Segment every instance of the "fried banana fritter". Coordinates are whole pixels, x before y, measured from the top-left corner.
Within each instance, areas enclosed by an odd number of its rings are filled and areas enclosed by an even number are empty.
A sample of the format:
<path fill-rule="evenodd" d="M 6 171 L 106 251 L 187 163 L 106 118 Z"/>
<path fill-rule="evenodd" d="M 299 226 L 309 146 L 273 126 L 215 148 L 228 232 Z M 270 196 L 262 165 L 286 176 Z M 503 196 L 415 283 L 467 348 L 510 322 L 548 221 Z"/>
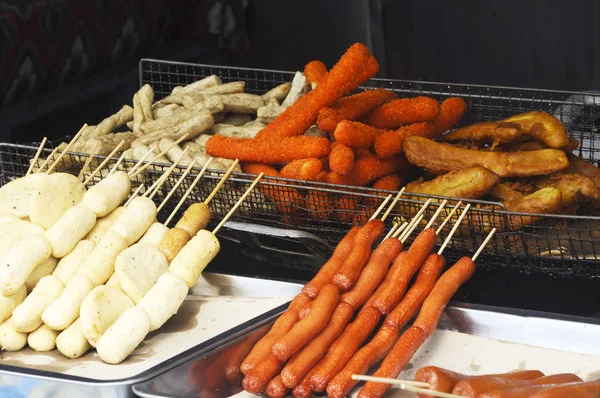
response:
<path fill-rule="evenodd" d="M 413 182 L 406 185 L 406 192 L 455 197 L 467 199 L 477 199 L 483 196 L 487 193 L 499 182 L 500 178 L 494 173 L 481 166 L 477 166 L 465 169 L 453 171 L 437 177 L 430 181 L 418 182 Z"/>
<path fill-rule="evenodd" d="M 550 148 L 560 148 L 568 145 L 568 138 L 564 127 L 560 120 L 548 113 L 539 111 L 534 111 L 513 116 L 504 120 L 504 122 L 515 123 L 519 124 L 525 134 L 528 134 L 540 141 Z"/>

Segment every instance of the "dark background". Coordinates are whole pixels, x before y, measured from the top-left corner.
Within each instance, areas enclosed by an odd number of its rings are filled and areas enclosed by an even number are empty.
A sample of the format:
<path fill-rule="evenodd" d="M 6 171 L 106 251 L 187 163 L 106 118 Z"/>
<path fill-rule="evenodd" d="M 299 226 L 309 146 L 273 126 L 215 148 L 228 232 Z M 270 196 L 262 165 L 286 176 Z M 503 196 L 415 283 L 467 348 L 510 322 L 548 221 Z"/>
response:
<path fill-rule="evenodd" d="M 502 1 L 384 0 L 315 0 L 293 1 L 267 0 L 181 0 L 176 2 L 132 0 L 14 0 L 0 2 L 0 100 L 0 140 L 5 141 L 37 141 L 42 136 L 56 137 L 72 134 L 85 122 L 94 124 L 130 101 L 137 85 L 137 62 L 142 56 L 191 62 L 299 71 L 310 60 L 321 59 L 330 67 L 352 43 L 359 41 L 369 46 L 381 65 L 379 77 L 568 90 L 596 90 L 600 84 L 600 50 L 599 3 L 591 0 L 506 0 Z M 21 78 L 17 98 L 6 99 L 11 80 Z M 27 78 L 33 75 L 45 84 L 28 91 Z M 32 55 L 33 65 L 23 65 L 23 54 Z M 78 47 L 71 42 L 82 33 L 83 44 Z M 215 4 L 227 11 L 215 16 Z M 106 59 L 116 49 L 120 51 L 117 57 Z M 224 14 L 232 15 L 235 22 L 231 24 Z M 70 72 L 65 80 L 63 71 L 67 65 Z"/>

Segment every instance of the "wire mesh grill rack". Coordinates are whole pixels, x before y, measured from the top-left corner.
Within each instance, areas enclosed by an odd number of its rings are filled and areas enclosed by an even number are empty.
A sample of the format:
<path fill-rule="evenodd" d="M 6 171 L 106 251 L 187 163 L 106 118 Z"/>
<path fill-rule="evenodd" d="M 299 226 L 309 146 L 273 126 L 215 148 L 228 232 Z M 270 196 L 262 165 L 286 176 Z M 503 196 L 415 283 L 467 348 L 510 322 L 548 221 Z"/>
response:
<path fill-rule="evenodd" d="M 480 262 L 489 267 L 504 267 L 517 266 L 525 273 L 549 272 L 567 275 L 575 274 L 599 277 L 598 261 L 600 257 L 600 217 L 547 215 L 507 212 L 501 204 L 483 201 L 463 200 L 460 210 L 469 202 L 472 206 L 446 252 L 449 260 L 473 253 L 493 226 L 499 230 L 488 246 Z M 308 231 L 334 246 L 353 224 L 365 222 L 387 195 L 397 193 L 372 189 L 265 177 L 241 206 L 232 219 L 236 221 Z M 600 124 L 596 114 L 600 96 L 590 94 L 496 87 L 456 85 L 451 84 L 371 79 L 368 87 L 385 87 L 405 96 L 427 95 L 440 100 L 452 96 L 460 96 L 468 102 L 469 109 L 461 124 L 500 119 L 519 112 L 542 110 L 552 113 L 564 123 L 570 135 L 580 140 L 581 144 L 575 153 L 596 166 L 599 159 L 596 126 Z M 168 95 L 174 87 L 184 85 L 215 73 L 225 82 L 242 80 L 246 82 L 246 92 L 261 94 L 280 83 L 292 81 L 293 72 L 285 72 L 189 64 L 144 59 L 140 63 L 140 82 L 153 86 L 157 100 Z M 37 148 L 33 145 L 0 144 L 0 173 L 4 181 L 24 174 Z M 215 222 L 230 209 L 255 177 L 241 173 L 234 173 L 210 204 Z M 389 228 L 393 222 L 403 222 L 413 216 L 429 197 L 435 201 L 424 214 L 423 227 L 433 214 L 442 198 L 423 195 L 405 194 L 399 201 L 386 220 Z M 179 217 L 188 205 L 204 200 L 223 175 L 221 171 L 209 170 L 175 218 Z M 200 170 L 194 168 L 181 184 L 158 216 L 164 221 Z M 62 161 L 59 169 L 78 174 L 86 154 L 70 153 Z M 134 184 L 144 183 L 147 187 L 167 169 L 169 165 L 153 164 Z M 155 198 L 160 202 L 181 175 L 183 169 L 176 169 Z M 459 214 L 459 210 L 441 233 L 441 238 L 446 236 Z M 127 170 L 136 163 L 125 159 L 120 168 Z M 455 205 L 459 199 L 449 199 L 447 209 Z M 98 157 L 91 165 L 97 164 L 104 158 Z M 101 172 L 93 182 L 103 177 Z"/>

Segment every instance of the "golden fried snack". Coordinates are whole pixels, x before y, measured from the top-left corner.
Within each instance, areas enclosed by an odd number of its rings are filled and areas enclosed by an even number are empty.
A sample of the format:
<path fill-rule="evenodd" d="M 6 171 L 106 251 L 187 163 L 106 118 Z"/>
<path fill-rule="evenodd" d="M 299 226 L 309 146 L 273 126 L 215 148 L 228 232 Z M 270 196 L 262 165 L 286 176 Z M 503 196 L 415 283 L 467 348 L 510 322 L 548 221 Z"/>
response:
<path fill-rule="evenodd" d="M 490 141 L 492 142 L 492 150 L 500 143 L 512 142 L 516 138 L 524 134 L 519 124 L 505 122 L 499 121 L 501 122 L 483 122 L 460 128 L 441 136 L 439 140 L 443 142 L 450 142 L 468 140 L 477 142 Z"/>
<path fill-rule="evenodd" d="M 457 197 L 467 199 L 476 199 L 480 198 L 489 192 L 501 179 L 494 173 L 481 166 L 475 166 L 470 168 L 459 170 L 455 170 L 429 181 L 419 182 L 413 182 L 406 185 L 406 192 L 418 193 L 431 195 Z"/>
<path fill-rule="evenodd" d="M 133 101 L 133 130 L 137 135 L 141 135 L 140 126 L 145 122 L 153 120 L 153 113 L 152 106 L 154 98 L 154 91 L 149 84 L 145 84 L 139 91 L 134 94 Z"/>
<path fill-rule="evenodd" d="M 552 187 L 560 190 L 562 195 L 560 212 L 567 214 L 575 214 L 580 205 L 587 203 L 598 205 L 600 202 L 600 190 L 596 185 L 592 179 L 580 174 L 568 174 L 559 172 L 541 178 L 534 183 L 535 187 L 540 188 Z"/>
<path fill-rule="evenodd" d="M 521 198 L 525 195 L 518 191 L 513 189 L 509 184 L 505 183 L 500 183 L 495 185 L 492 189 L 488 194 L 491 200 L 499 201 L 502 202 L 514 200 Z"/>
<path fill-rule="evenodd" d="M 208 111 L 199 111 L 191 118 L 168 127 L 163 130 L 156 130 L 140 137 L 133 141 L 131 145 L 134 146 L 141 144 L 148 145 L 163 138 L 168 138 L 176 140 L 186 135 L 188 139 L 192 139 L 202 133 L 206 131 L 215 124 L 212 114 Z"/>
<path fill-rule="evenodd" d="M 531 194 L 516 199 L 503 202 L 508 211 L 524 213 L 553 214 L 557 214 L 560 208 L 562 195 L 559 189 L 548 187 L 537 191 Z M 506 231 L 515 231 L 520 229 L 524 226 L 530 225 L 540 220 L 540 217 L 527 215 L 499 214 L 472 214 L 471 217 L 475 217 L 472 224 L 476 228 L 483 226 L 483 230 L 487 232 L 495 226 L 499 232 Z"/>
<path fill-rule="evenodd" d="M 292 84 L 288 82 L 275 87 L 261 96 L 264 102 L 264 103 L 268 103 L 273 98 L 280 102 L 286 98 L 290 91 Z"/>
<path fill-rule="evenodd" d="M 498 149 L 502 151 L 528 151 L 535 150 L 545 149 L 549 148 L 541 142 L 537 140 L 529 140 L 521 141 L 517 140 L 517 141 L 501 145 Z M 573 138 L 569 138 L 566 146 L 559 148 L 566 152 L 570 152 L 578 148 L 580 143 L 578 139 Z"/>
<path fill-rule="evenodd" d="M 534 151 L 512 152 L 497 152 L 481 151 L 457 148 L 447 144 L 438 143 L 423 137 L 412 136 L 404 139 L 404 151 L 409 161 L 416 165 L 427 169 L 434 173 L 441 173 L 453 170 L 458 170 L 478 165 L 482 166 L 502 177 L 522 177 L 544 175 L 565 169 L 568 165 L 568 161 L 564 152 L 556 149 L 547 149 Z"/>
<path fill-rule="evenodd" d="M 596 186 L 596 187 L 600 188 L 600 168 L 586 161 L 579 157 L 572 154 L 568 154 L 569 167 L 563 171 L 566 173 L 571 174 L 579 174 L 589 178 L 593 180 Z"/>
<path fill-rule="evenodd" d="M 128 105 L 124 105 L 118 112 L 104 119 L 96 126 L 88 126 L 82 133 L 80 142 L 82 142 L 89 138 L 99 136 L 105 135 L 133 120 L 133 108 Z M 80 145 L 74 145 L 77 147 Z M 78 148 L 72 148 L 75 150 Z"/>
<path fill-rule="evenodd" d="M 126 143 L 121 148 L 121 150 L 125 150 L 129 148 L 131 144 L 138 136 L 132 132 L 124 132 L 122 133 L 111 133 L 96 137 L 89 138 L 85 143 L 82 149 L 82 152 L 87 153 L 94 153 L 98 156 L 105 156 L 111 153 L 122 140 Z"/>
<path fill-rule="evenodd" d="M 513 116 L 504 120 L 504 122 L 510 122 L 519 124 L 525 134 L 528 134 L 540 141 L 550 148 L 560 148 L 568 145 L 568 138 L 563 124 L 555 117 L 549 113 L 538 111 L 534 111 Z"/>
<path fill-rule="evenodd" d="M 276 98 L 272 98 L 268 101 L 265 101 L 266 104 L 257 110 L 257 120 L 263 123 L 269 123 L 278 117 L 286 109 L 280 105 Z"/>

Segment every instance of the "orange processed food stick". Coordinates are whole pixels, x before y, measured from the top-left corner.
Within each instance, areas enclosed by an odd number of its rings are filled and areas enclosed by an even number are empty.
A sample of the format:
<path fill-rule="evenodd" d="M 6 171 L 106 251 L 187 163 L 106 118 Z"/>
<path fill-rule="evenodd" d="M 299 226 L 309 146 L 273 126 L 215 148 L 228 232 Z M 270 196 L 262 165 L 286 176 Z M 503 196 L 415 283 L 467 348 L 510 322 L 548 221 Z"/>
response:
<path fill-rule="evenodd" d="M 325 138 L 308 136 L 288 137 L 282 137 L 281 139 L 269 140 L 244 139 L 228 137 L 220 135 L 213 135 L 206 143 L 206 148 L 207 154 L 217 157 L 221 157 L 229 159 L 238 159 L 243 162 L 274 163 L 280 163 L 291 162 L 298 159 L 315 158 L 320 158 L 328 155 L 330 148 L 330 141 Z"/>
<path fill-rule="evenodd" d="M 312 389 L 310 385 L 310 380 L 315 370 L 314 366 L 304 377 L 298 385 L 292 389 L 292 396 L 295 398 L 313 398 L 313 393 Z"/>
<path fill-rule="evenodd" d="M 433 139 L 440 135 L 460 122 L 467 109 L 467 103 L 462 98 L 454 97 L 450 97 L 442 102 L 440 106 L 440 114 L 434 121 L 436 128 L 436 137 L 426 137 Z"/>
<path fill-rule="evenodd" d="M 379 65 L 375 57 L 370 56 L 366 66 L 356 79 L 354 83 L 354 88 L 358 88 L 365 83 L 379 72 Z"/>
<path fill-rule="evenodd" d="M 386 130 L 379 129 L 360 122 L 347 120 L 343 120 L 337 124 L 333 135 L 336 141 L 354 149 L 370 149 L 373 145 L 375 138 Z"/>
<path fill-rule="evenodd" d="M 256 394 L 263 393 L 268 383 L 280 372 L 284 365 L 284 363 L 271 354 L 248 372 L 242 381 L 243 388 L 248 392 Z"/>
<path fill-rule="evenodd" d="M 284 385 L 288 388 L 294 388 L 301 382 L 303 378 L 323 356 L 332 343 L 342 332 L 354 314 L 354 308 L 346 303 L 340 302 L 334 310 L 328 323 L 322 331 L 289 360 L 282 370 L 281 374 Z"/>
<path fill-rule="evenodd" d="M 415 273 L 419 270 L 431 252 L 435 245 L 437 236 L 431 227 L 420 232 L 406 252 L 406 255 L 397 257 L 390 271 L 390 281 L 377 295 L 372 298 L 371 305 L 385 315 L 389 313 L 400 301 L 406 291 L 407 287 Z"/>
<path fill-rule="evenodd" d="M 328 172 L 325 178 L 325 182 L 330 183 L 328 184 L 347 185 L 352 185 L 352 181 L 350 176 L 349 175 L 345 175 L 345 176 L 335 172 L 331 171 L 329 172 Z"/>
<path fill-rule="evenodd" d="M 363 308 L 356 317 L 354 321 L 350 323 L 338 338 L 327 355 L 320 363 L 315 366 L 310 382 L 312 390 L 318 392 L 324 391 L 327 385 L 339 371 L 343 368 L 363 342 L 364 342 L 375 328 L 382 317 L 380 312 L 373 308 Z"/>
<path fill-rule="evenodd" d="M 365 157 L 354 161 L 354 165 L 350 174 L 354 186 L 365 186 L 382 177 L 391 173 L 407 169 L 409 165 L 408 161 L 403 155 L 388 159 L 380 159 L 374 156 Z"/>
<path fill-rule="evenodd" d="M 269 356 L 273 345 L 276 341 L 287 333 L 298 320 L 299 314 L 297 310 L 288 310 L 276 320 L 268 333 L 260 340 L 255 344 L 251 351 L 241 364 L 240 369 L 243 374 L 246 374 Z"/>
<path fill-rule="evenodd" d="M 282 381 L 281 375 L 277 375 L 269 382 L 266 388 L 265 393 L 269 398 L 282 398 L 286 396 L 288 392 L 288 390 L 285 386 Z"/>
<path fill-rule="evenodd" d="M 348 256 L 341 267 L 337 271 L 333 278 L 333 284 L 338 287 L 341 291 L 348 291 L 354 285 L 363 269 L 367 263 L 371 255 L 372 246 L 379 238 L 385 229 L 385 224 L 379 219 L 373 219 L 360 229 L 353 243 L 353 246 Z"/>
<path fill-rule="evenodd" d="M 414 283 L 407 292 L 398 305 L 389 313 L 385 319 L 384 324 L 386 326 L 395 328 L 399 330 L 405 326 L 409 320 L 414 317 L 433 288 L 441 272 L 445 265 L 445 261 L 443 257 L 435 253 L 433 253 L 428 256 L 420 270 Z"/>
<path fill-rule="evenodd" d="M 372 188 L 374 188 L 389 191 L 398 191 L 404 184 L 405 176 L 399 173 L 391 173 L 381 178 L 373 183 Z"/>
<path fill-rule="evenodd" d="M 382 159 L 389 158 L 397 155 L 402 152 L 402 146 L 405 135 L 405 130 L 401 128 L 397 130 L 389 130 L 382 133 L 376 136 L 374 142 L 374 151 L 377 156 Z"/>
<path fill-rule="evenodd" d="M 375 109 L 365 116 L 364 121 L 367 124 L 380 129 L 395 129 L 403 125 L 418 122 L 423 122 L 432 120 L 440 113 L 440 106 L 436 100 L 429 97 L 421 97 L 411 98 L 402 98 L 386 103 Z"/>
<path fill-rule="evenodd" d="M 304 199 L 305 203 L 305 207 L 309 212 L 309 216 L 314 219 L 320 221 L 326 221 L 330 219 L 333 212 L 333 200 L 331 194 L 327 192 L 313 190 L 308 192 Z"/>
<path fill-rule="evenodd" d="M 301 97 L 281 114 L 259 132 L 256 136 L 256 140 L 277 139 L 301 135 L 312 125 L 316 122 L 319 111 L 323 108 L 331 105 L 336 101 L 356 88 L 355 82 L 366 67 L 369 61 L 370 53 L 367 47 L 358 42 L 350 47 L 320 83 L 312 90 Z"/>
<path fill-rule="evenodd" d="M 262 193 L 275 204 L 284 215 L 285 216 L 290 216 L 293 212 L 293 206 L 301 206 L 304 200 L 301 194 L 294 188 L 276 186 L 262 185 L 259 187 Z M 262 172 L 266 177 L 281 178 L 282 176 L 278 171 L 270 165 L 262 163 L 242 163 L 242 169 L 245 173 L 258 175 Z M 285 185 L 285 181 L 281 183 Z"/>
<path fill-rule="evenodd" d="M 538 370 L 529 370 L 498 374 L 470 376 L 433 366 L 427 366 L 419 369 L 415 374 L 414 380 L 429 383 L 431 389 L 440 392 L 450 393 L 456 384 L 462 380 L 467 380 L 492 377 L 495 378 L 502 378 L 513 381 L 520 380 L 533 380 L 544 376 L 544 374 Z M 421 398 L 433 398 L 432 396 L 425 394 L 416 394 Z"/>
<path fill-rule="evenodd" d="M 333 277 L 339 268 L 340 268 L 350 252 L 355 238 L 361 228 L 360 226 L 356 226 L 351 228 L 344 238 L 339 242 L 330 258 L 321 268 L 315 277 L 302 288 L 302 292 L 313 299 L 316 298 L 323 286 L 331 284 Z"/>
<path fill-rule="evenodd" d="M 423 304 L 422 308 L 413 325 L 415 327 L 421 328 L 428 337 L 432 335 L 436 329 L 441 315 L 451 298 L 463 283 L 469 279 L 475 270 L 475 264 L 470 258 L 465 256 L 460 259 L 442 275 Z"/>
<path fill-rule="evenodd" d="M 415 282 L 398 305 L 389 313 L 380 329 L 370 342 L 356 352 L 345 366 L 342 371 L 337 374 L 328 385 L 327 391 L 330 398 L 344 398 L 358 382 L 352 379 L 352 374 L 365 374 L 370 367 L 382 360 L 396 342 L 402 329 L 417 312 L 435 284 L 439 275 L 445 264 L 444 258 L 436 254 L 431 254 L 425 262 L 419 273 Z"/>
<path fill-rule="evenodd" d="M 293 161 L 284 166 L 280 171 L 281 176 L 285 178 L 293 179 L 306 180 L 315 180 L 319 174 L 322 170 L 322 165 L 321 161 L 317 158 L 309 158 L 307 159 L 301 159 Z"/>
<path fill-rule="evenodd" d="M 347 303 L 357 310 L 363 305 L 377 288 L 385 277 L 393 260 L 398 256 L 402 249 L 402 243 L 397 239 L 387 239 L 384 241 L 374 250 L 369 259 L 367 264 L 362 271 L 353 287 L 341 296 L 341 301 Z"/>
<path fill-rule="evenodd" d="M 275 357 L 281 361 L 286 361 L 308 343 L 326 326 L 331 315 L 340 298 L 340 290 L 335 286 L 330 284 L 323 287 L 316 298 L 310 312 L 307 317 L 299 321 L 283 336 L 276 341 L 272 348 L 272 352 Z"/>
<path fill-rule="evenodd" d="M 454 386 L 451 393 L 461 396 L 473 398 L 478 397 L 482 394 L 494 391 L 510 389 L 518 387 L 536 386 L 545 385 L 547 389 L 551 385 L 578 382 L 584 381 L 576 375 L 571 373 L 564 373 L 562 374 L 556 374 L 542 377 L 531 380 L 513 380 L 500 377 L 489 377 L 473 379 L 468 379 L 460 381 Z"/>
<path fill-rule="evenodd" d="M 303 319 L 304 318 L 310 313 L 312 306 L 314 303 L 314 301 L 311 301 L 308 303 L 303 307 L 301 309 L 299 312 L 299 320 Z"/>
<path fill-rule="evenodd" d="M 408 363 L 418 349 L 425 341 L 427 337 L 423 330 L 413 325 L 402 334 L 392 349 L 385 358 L 380 366 L 374 374 L 375 377 L 396 378 L 402 370 Z M 367 382 L 359 392 L 358 397 L 363 398 L 380 398 L 392 385 L 381 383 Z"/>
<path fill-rule="evenodd" d="M 505 390 L 499 390 L 479 395 L 484 398 L 546 398 L 570 398 L 574 397 L 583 398 L 591 398 L 598 397 L 600 393 L 600 381 L 597 380 L 588 382 L 578 382 L 564 383 L 549 385 L 542 385 L 526 387 L 521 387 Z"/>
<path fill-rule="evenodd" d="M 354 153 L 352 149 L 338 142 L 334 142 L 331 146 L 331 151 L 329 155 L 329 166 L 332 171 L 337 173 L 341 175 L 347 175 L 352 169 L 354 161 Z"/>
<path fill-rule="evenodd" d="M 397 96 L 393 91 L 384 89 L 372 89 L 347 97 L 342 98 L 337 101 L 330 107 L 321 109 L 317 121 L 318 127 L 323 131 L 331 133 L 335 130 L 337 125 L 344 120 L 355 120 L 365 115 L 372 110 L 388 102 L 397 98 Z"/>
<path fill-rule="evenodd" d="M 309 83 L 314 87 L 320 83 L 324 79 L 328 72 L 326 65 L 322 62 L 318 60 L 314 60 L 305 65 L 304 74 Z"/>

